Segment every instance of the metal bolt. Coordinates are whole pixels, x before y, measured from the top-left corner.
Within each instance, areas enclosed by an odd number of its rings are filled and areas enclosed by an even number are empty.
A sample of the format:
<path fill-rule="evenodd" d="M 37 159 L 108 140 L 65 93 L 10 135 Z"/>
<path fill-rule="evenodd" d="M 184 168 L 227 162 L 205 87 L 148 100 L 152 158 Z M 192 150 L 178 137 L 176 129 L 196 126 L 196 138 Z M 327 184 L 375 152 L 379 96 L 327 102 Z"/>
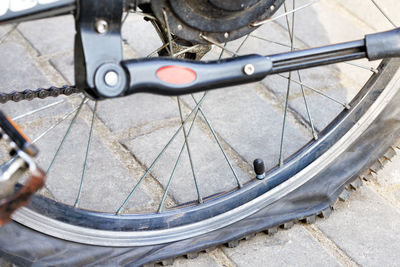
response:
<path fill-rule="evenodd" d="M 243 69 L 243 70 L 246 75 L 250 75 L 254 74 L 255 69 L 253 65 L 251 64 L 246 64 Z"/>
<path fill-rule="evenodd" d="M 224 36 L 226 40 L 229 36 L 229 33 L 227 32 L 226 33 L 225 31 Z"/>
<path fill-rule="evenodd" d="M 179 24 L 177 27 L 180 32 L 183 28 L 182 25 Z"/>
<path fill-rule="evenodd" d="M 104 77 L 104 80 L 106 84 L 107 85 L 111 87 L 116 86 L 118 83 L 119 78 L 117 73 L 113 71 L 110 71 L 106 73 Z"/>
<path fill-rule="evenodd" d="M 106 21 L 102 19 L 98 20 L 97 19 L 95 26 L 95 30 L 100 34 L 105 34 L 108 30 L 108 25 L 107 21 Z"/>
<path fill-rule="evenodd" d="M 274 11 L 275 7 L 274 5 L 271 5 L 270 8 L 271 11 Z"/>

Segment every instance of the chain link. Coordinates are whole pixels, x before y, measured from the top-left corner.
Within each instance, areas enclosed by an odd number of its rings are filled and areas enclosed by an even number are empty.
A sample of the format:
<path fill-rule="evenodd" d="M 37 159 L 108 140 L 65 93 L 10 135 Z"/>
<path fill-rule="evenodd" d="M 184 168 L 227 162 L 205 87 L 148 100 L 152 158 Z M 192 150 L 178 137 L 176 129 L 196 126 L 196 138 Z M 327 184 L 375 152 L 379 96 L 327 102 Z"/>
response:
<path fill-rule="evenodd" d="M 61 95 L 69 95 L 81 92 L 79 89 L 74 86 L 63 85 L 65 86 L 59 87 L 52 86 L 48 88 L 39 88 L 35 90 L 25 90 L 21 92 L 0 93 L 0 103 L 2 104 L 6 103 L 10 101 L 17 102 L 24 100 L 30 101 L 36 98 L 44 99 L 48 97 L 57 97 Z"/>

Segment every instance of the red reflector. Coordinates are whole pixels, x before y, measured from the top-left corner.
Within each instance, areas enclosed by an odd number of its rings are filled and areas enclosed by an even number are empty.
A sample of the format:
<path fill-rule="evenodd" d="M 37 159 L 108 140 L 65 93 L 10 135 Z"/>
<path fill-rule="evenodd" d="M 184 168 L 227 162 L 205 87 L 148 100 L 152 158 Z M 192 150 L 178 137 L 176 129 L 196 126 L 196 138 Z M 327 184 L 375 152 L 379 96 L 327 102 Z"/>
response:
<path fill-rule="evenodd" d="M 197 76 L 195 72 L 191 69 L 185 67 L 170 65 L 169 66 L 165 66 L 158 69 L 156 73 L 157 77 L 161 80 L 167 83 L 174 84 L 187 84 L 193 82 L 196 78 Z"/>

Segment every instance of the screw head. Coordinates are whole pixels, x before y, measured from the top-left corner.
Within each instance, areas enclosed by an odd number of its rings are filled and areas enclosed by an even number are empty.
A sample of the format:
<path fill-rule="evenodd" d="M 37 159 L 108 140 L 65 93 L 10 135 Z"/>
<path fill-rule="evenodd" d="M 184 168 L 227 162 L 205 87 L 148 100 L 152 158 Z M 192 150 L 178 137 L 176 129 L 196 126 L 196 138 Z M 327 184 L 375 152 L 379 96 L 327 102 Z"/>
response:
<path fill-rule="evenodd" d="M 243 70 L 246 75 L 250 75 L 254 74 L 255 70 L 255 69 L 254 65 L 250 64 L 246 64 L 243 69 Z"/>
<path fill-rule="evenodd" d="M 104 80 L 107 85 L 112 87 L 117 85 L 118 83 L 119 78 L 117 73 L 114 71 L 110 71 L 106 73 L 104 77 Z"/>
<path fill-rule="evenodd" d="M 101 34 L 105 34 L 108 30 L 108 22 L 106 20 L 100 19 L 101 20 L 97 20 L 95 24 L 95 29 L 97 32 L 97 33 Z"/>

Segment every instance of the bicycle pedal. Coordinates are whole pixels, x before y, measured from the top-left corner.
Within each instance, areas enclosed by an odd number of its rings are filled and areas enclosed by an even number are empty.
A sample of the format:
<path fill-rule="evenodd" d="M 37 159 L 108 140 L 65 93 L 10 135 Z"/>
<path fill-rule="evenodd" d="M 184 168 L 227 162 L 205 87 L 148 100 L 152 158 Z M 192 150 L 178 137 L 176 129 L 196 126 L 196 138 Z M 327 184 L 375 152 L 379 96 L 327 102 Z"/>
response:
<path fill-rule="evenodd" d="M 5 140 L 9 147 L 8 153 L 11 157 L 10 159 L 0 165 L 0 226 L 1 226 L 10 221 L 12 213 L 17 209 L 23 206 L 27 205 L 29 198 L 44 185 L 45 178 L 45 174 L 36 164 L 33 158 L 38 154 L 38 150 L 29 140 L 17 125 L 10 118 L 0 111 L 0 139 Z M 30 176 L 23 185 L 17 186 L 27 172 Z"/>

